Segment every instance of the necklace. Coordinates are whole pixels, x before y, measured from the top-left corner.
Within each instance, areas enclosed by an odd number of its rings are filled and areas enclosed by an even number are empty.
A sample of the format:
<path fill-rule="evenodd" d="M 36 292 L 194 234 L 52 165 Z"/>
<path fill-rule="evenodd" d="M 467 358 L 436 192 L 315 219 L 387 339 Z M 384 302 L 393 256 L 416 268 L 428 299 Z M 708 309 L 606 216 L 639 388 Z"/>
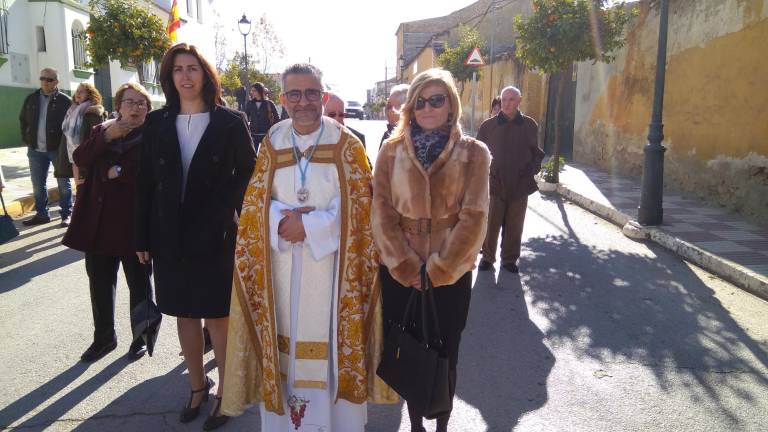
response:
<path fill-rule="evenodd" d="M 309 191 L 306 187 L 306 176 L 308 169 L 310 163 L 316 150 L 324 130 L 324 123 L 321 121 L 320 131 L 309 155 L 306 157 L 307 161 L 303 167 L 301 161 L 302 157 L 302 153 L 300 152 L 296 143 L 295 133 L 295 129 L 291 128 L 291 138 L 293 149 L 293 155 L 300 172 L 301 184 L 301 188 L 296 191 L 297 200 L 301 203 L 306 202 L 309 198 Z"/>

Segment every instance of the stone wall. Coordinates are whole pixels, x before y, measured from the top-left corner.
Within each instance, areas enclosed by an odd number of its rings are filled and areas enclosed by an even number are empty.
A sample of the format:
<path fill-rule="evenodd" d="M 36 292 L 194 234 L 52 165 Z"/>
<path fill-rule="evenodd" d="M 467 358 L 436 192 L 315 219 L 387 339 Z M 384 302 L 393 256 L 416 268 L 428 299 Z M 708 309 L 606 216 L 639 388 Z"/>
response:
<path fill-rule="evenodd" d="M 768 0 L 671 0 L 665 96 L 663 116 L 666 152 L 665 165 L 665 186 L 706 199 L 743 214 L 757 223 L 765 224 L 768 219 L 768 86 L 766 80 L 768 65 Z M 643 153 L 652 106 L 659 24 L 658 2 L 652 5 L 645 0 L 637 3 L 640 15 L 628 25 L 626 45 L 611 65 L 584 63 L 578 65 L 574 149 L 574 159 L 615 172 L 638 176 L 642 173 Z"/>

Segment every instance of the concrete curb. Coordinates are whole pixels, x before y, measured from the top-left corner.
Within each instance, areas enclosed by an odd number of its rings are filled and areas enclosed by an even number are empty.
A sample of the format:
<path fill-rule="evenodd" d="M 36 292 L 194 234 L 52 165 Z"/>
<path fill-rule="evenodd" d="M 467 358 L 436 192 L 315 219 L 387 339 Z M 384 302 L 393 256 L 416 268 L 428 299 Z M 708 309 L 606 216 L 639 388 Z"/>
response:
<path fill-rule="evenodd" d="M 717 275 L 743 289 L 761 298 L 768 300 L 768 278 L 738 264 L 702 249 L 677 237 L 661 228 L 641 226 L 630 216 L 616 209 L 597 202 L 568 188 L 562 184 L 558 184 L 556 190 L 558 194 L 587 210 L 621 227 L 626 236 L 633 238 L 643 238 L 654 242 L 687 260 Z"/>
<path fill-rule="evenodd" d="M 22 217 L 25 214 L 34 210 L 35 206 L 34 201 L 34 195 L 31 194 L 6 203 L 6 207 L 10 216 L 15 219 Z M 58 186 L 56 186 L 48 189 L 49 204 L 50 203 L 58 201 L 59 195 Z M 3 214 L 1 207 L 0 209 L 0 214 Z"/>

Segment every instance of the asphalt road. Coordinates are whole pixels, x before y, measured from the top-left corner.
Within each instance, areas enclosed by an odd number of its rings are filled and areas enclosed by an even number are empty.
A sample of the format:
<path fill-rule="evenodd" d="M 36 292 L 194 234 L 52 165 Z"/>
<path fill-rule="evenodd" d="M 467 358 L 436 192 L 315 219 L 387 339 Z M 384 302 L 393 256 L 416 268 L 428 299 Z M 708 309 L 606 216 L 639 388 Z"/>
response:
<path fill-rule="evenodd" d="M 452 431 L 768 431 L 768 304 L 650 244 L 638 243 L 624 237 L 616 227 L 564 201 L 535 194 L 530 198 L 520 276 L 497 270 L 476 275 L 468 325 L 463 335 L 455 409 L 450 426 Z M 200 431 L 204 416 L 187 426 L 177 422 L 178 411 L 187 400 L 188 386 L 173 319 L 164 319 L 155 356 L 130 363 L 124 357 L 130 338 L 127 291 L 121 274 L 117 296 L 118 349 L 93 365 L 82 365 L 77 359 L 91 341 L 92 323 L 83 256 L 60 245 L 63 231 L 53 224 L 23 230 L 20 237 L 0 248 L 0 340 L 6 341 L 0 353 L 0 427 L 16 430 L 139 431 Z M 410 431 L 404 405 L 369 406 L 368 432 Z M 369 153 L 376 153 L 384 122 L 350 121 L 350 125 L 366 134 Z M 258 410 L 254 409 L 224 426 L 223 431 L 258 431 Z M 210 352 L 206 357 L 208 369 L 215 368 Z"/>

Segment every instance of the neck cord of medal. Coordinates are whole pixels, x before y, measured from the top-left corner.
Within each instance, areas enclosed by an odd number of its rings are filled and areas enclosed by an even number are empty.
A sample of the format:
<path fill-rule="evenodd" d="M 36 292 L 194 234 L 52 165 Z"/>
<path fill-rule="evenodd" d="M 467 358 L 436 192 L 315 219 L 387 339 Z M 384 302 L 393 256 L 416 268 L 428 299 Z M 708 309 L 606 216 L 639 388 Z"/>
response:
<path fill-rule="evenodd" d="M 291 140 L 293 148 L 293 155 L 300 172 L 301 182 L 301 187 L 297 192 L 297 199 L 302 203 L 308 199 L 309 193 L 306 187 L 306 176 L 308 169 L 310 163 L 318 146 L 324 130 L 324 123 L 321 118 L 321 123 L 320 130 L 312 149 L 308 156 L 306 156 L 307 162 L 303 167 L 301 163 L 301 158 L 302 152 L 300 152 L 296 143 L 296 134 L 295 129 L 291 128 Z"/>

